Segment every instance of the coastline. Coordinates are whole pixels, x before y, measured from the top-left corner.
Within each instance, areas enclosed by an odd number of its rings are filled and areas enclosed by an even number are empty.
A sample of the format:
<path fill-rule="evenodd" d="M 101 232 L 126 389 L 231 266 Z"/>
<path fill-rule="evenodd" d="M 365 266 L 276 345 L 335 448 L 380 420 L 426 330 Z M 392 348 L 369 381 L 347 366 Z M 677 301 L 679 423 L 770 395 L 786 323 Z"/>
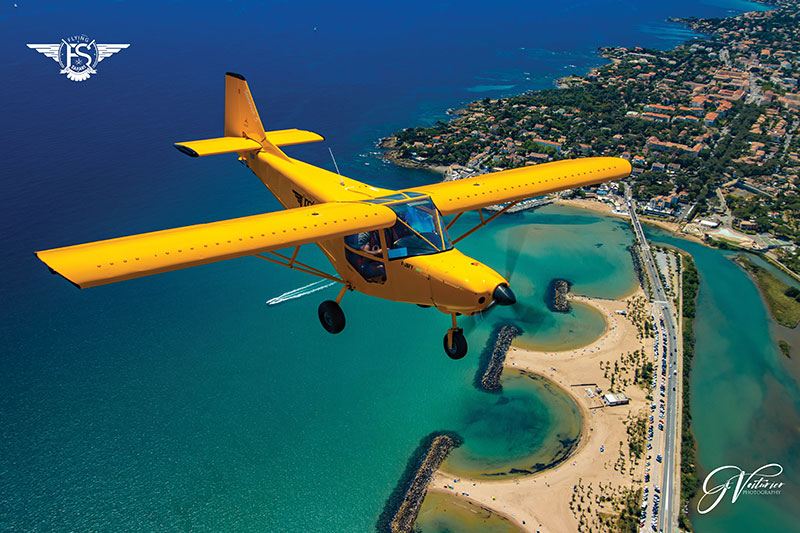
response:
<path fill-rule="evenodd" d="M 627 220 L 630 217 L 615 212 L 610 204 L 596 200 L 586 199 L 560 199 L 553 203 L 560 205 L 589 210 Z M 664 221 L 655 220 L 639 215 L 640 222 L 661 228 L 670 232 L 680 238 L 698 243 L 710 248 L 713 248 L 706 242 L 694 235 L 682 232 L 678 224 Z"/>
<path fill-rule="evenodd" d="M 582 348 L 560 352 L 534 352 L 512 346 L 506 358 L 505 367 L 542 377 L 552 382 L 575 401 L 582 415 L 581 438 L 571 454 L 555 466 L 533 474 L 497 481 L 458 477 L 441 469 L 436 472 L 431 483 L 431 490 L 444 491 L 458 498 L 463 498 L 510 518 L 524 531 L 573 531 L 578 528 L 580 517 L 570 509 L 570 499 L 575 492 L 594 485 L 606 495 L 617 497 L 642 478 L 643 460 L 635 461 L 631 467 L 619 465 L 619 451 L 627 459 L 629 450 L 627 420 L 645 409 L 647 391 L 634 383 L 622 387 L 631 402 L 626 406 L 602 407 L 598 395 L 588 396 L 585 386 L 576 384 L 596 383 L 605 393 L 611 385 L 599 362 L 619 363 L 625 354 L 643 349 L 644 345 L 631 318 L 615 313 L 627 309 L 630 301 L 643 294 L 640 288 L 632 295 L 620 300 L 604 300 L 578 296 L 572 298 L 597 308 L 606 318 L 609 327 L 600 338 Z M 587 511 L 590 517 L 605 508 L 599 503 Z"/>
<path fill-rule="evenodd" d="M 610 417 L 603 417 L 605 409 L 594 409 L 568 384 L 571 371 L 590 370 L 574 361 L 583 359 L 596 360 L 601 351 L 594 353 L 594 342 L 582 348 L 550 353 L 523 350 L 512 346 L 504 364 L 554 381 L 575 400 L 583 416 L 580 442 L 568 459 L 549 469 L 516 479 L 500 481 L 485 481 L 465 478 L 459 479 L 442 470 L 436 473 L 431 484 L 431 491 L 451 494 L 513 520 L 525 531 L 567 531 L 582 530 L 585 523 L 582 513 L 580 522 L 569 504 L 569 509 L 564 509 L 570 496 L 589 479 L 590 496 L 592 481 L 609 483 L 605 489 L 622 495 L 626 487 L 642 488 L 632 470 L 630 480 L 623 475 L 623 482 L 615 485 L 616 476 L 597 472 L 598 465 L 604 458 L 601 452 L 591 452 L 590 444 L 598 442 L 603 433 L 594 431 L 596 426 L 590 425 L 590 420 L 611 425 Z M 679 238 L 716 249 L 697 236 L 683 231 L 683 225 L 649 218 L 641 218 L 642 223 L 660 228 Z M 623 218 L 627 217 L 614 211 L 611 205 L 594 200 L 570 200 L 558 199 L 556 203 Z M 684 374 L 685 354 L 678 363 L 686 389 L 683 396 L 678 395 L 679 424 L 689 418 L 688 375 Z M 637 400 L 641 400 L 638 411 L 644 411 L 645 403 L 643 398 L 632 397 L 627 409 L 628 416 L 637 412 Z M 418 167 L 447 174 L 448 167 L 433 168 L 420 162 Z M 589 507 L 590 521 L 594 510 L 599 514 L 603 506 L 598 503 L 599 508 Z M 679 446 L 676 453 L 681 467 L 684 459 Z M 641 474 L 644 461 L 633 462 L 639 468 L 635 471 Z M 558 363 L 559 371 L 555 367 L 545 368 L 547 363 Z M 608 327 L 598 340 L 604 340 L 609 333 Z M 394 163 L 405 167 L 397 158 L 388 158 Z M 621 449 L 627 436 L 624 431 L 620 443 Z M 577 477 L 577 484 L 567 483 Z M 566 468 L 569 462 L 575 469 Z M 679 312 L 679 324 L 683 326 L 681 318 Z M 607 464 L 603 464 L 603 470 L 607 470 Z M 598 525 L 603 526 L 600 518 Z M 617 434 L 609 431 L 608 435 Z"/>

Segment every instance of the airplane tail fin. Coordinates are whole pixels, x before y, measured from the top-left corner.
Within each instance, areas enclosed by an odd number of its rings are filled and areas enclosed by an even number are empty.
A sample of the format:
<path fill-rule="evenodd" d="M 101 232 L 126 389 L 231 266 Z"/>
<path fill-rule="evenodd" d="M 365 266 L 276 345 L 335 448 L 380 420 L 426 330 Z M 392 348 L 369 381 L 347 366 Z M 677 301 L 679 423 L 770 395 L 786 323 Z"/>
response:
<path fill-rule="evenodd" d="M 175 147 L 182 152 L 193 157 L 230 153 L 237 153 L 241 154 L 249 152 L 264 151 L 287 161 L 292 161 L 278 148 L 282 146 L 322 141 L 323 137 L 313 132 L 295 129 L 282 130 L 265 132 L 244 76 L 233 73 L 226 73 L 224 137 L 176 143 Z"/>
<path fill-rule="evenodd" d="M 228 72 L 225 78 L 225 116 L 224 133 L 225 137 L 241 137 L 253 140 L 259 143 L 263 150 L 288 161 L 289 159 L 278 147 L 268 140 L 260 118 L 245 78 L 240 74 Z"/>
<path fill-rule="evenodd" d="M 247 83 L 244 77 L 239 74 L 227 72 L 225 79 L 225 99 L 224 136 L 229 137 L 246 137 L 260 142 L 264 137 L 265 132 L 253 100 Z"/>

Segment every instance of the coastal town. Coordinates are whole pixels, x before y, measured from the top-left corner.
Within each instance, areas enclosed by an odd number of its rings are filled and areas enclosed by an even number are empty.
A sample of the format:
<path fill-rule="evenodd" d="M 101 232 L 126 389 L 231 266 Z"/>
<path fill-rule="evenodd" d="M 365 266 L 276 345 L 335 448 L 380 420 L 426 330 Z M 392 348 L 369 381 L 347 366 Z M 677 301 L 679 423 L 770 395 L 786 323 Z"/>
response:
<path fill-rule="evenodd" d="M 487 372 L 499 386 L 498 365 L 549 379 L 569 393 L 584 417 L 580 444 L 565 461 L 526 476 L 487 481 L 453 474 L 443 466 L 428 475 L 429 490 L 439 501 L 446 495 L 469 507 L 468 512 L 507 519 L 511 531 L 692 531 L 689 507 L 698 490 L 696 445 L 691 424 L 689 382 L 694 352 L 693 325 L 699 278 L 690 255 L 648 244 L 640 219 L 711 246 L 755 253 L 800 280 L 800 144 L 797 133 L 800 122 L 800 7 L 792 1 L 763 2 L 775 8 L 724 19 L 673 19 L 702 35 L 670 51 L 615 47 L 600 50 L 609 62 L 586 75 L 558 79 L 558 88 L 498 99 L 483 98 L 455 111 L 450 122 L 402 130 L 380 142 L 388 159 L 400 165 L 441 171 L 445 180 L 457 180 L 491 172 L 582 156 L 617 156 L 631 161 L 632 175 L 627 181 L 557 193 L 516 207 L 527 210 L 552 201 L 629 218 L 636 239 L 630 250 L 640 287 L 621 300 L 603 300 L 570 294 L 567 280 L 553 280 L 555 312 L 568 310 L 570 301 L 581 301 L 603 312 L 607 331 L 587 347 L 561 352 L 535 352 L 498 338 Z M 743 256 L 738 260 L 754 277 L 775 319 L 792 328 L 800 318 L 800 294 L 767 273 Z M 781 351 L 789 358 L 790 345 L 782 340 Z"/>
<path fill-rule="evenodd" d="M 776 8 L 723 19 L 673 19 L 685 25 L 702 35 L 670 51 L 614 47 L 600 49 L 600 55 L 609 61 L 584 75 L 559 79 L 557 88 L 497 99 L 485 98 L 453 112 L 454 119 L 427 127 L 407 128 L 381 141 L 387 158 L 399 164 L 442 171 L 447 179 L 458 179 L 494 171 L 583 156 L 618 156 L 630 161 L 634 170 L 629 181 L 643 217 L 669 224 L 671 229 L 715 245 L 764 253 L 769 259 L 796 274 L 800 271 L 800 181 L 800 143 L 797 130 L 800 123 L 800 61 L 800 6 L 787 0 L 768 2 Z M 598 199 L 624 212 L 624 203 L 616 184 L 571 191 L 571 197 Z"/>

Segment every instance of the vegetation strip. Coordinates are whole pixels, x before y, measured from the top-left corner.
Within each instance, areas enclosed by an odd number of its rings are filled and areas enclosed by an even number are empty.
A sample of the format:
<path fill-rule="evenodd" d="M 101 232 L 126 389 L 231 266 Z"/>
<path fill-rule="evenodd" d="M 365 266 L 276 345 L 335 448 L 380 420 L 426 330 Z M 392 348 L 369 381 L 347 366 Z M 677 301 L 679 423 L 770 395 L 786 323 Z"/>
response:
<path fill-rule="evenodd" d="M 682 392 L 681 455 L 681 511 L 679 517 L 679 527 L 686 531 L 693 531 L 688 515 L 688 504 L 696 495 L 699 482 L 697 475 L 697 447 L 692 427 L 692 423 L 690 399 L 690 379 L 694 350 L 694 340 L 693 326 L 696 313 L 696 300 L 698 292 L 699 280 L 698 272 L 690 255 L 684 253 L 683 257 L 682 294 L 683 352 Z"/>
<path fill-rule="evenodd" d="M 748 271 L 758 287 L 774 319 L 780 324 L 788 328 L 795 328 L 800 320 L 800 290 L 784 283 L 774 275 L 764 268 L 755 264 L 745 255 L 739 255 L 735 261 Z"/>

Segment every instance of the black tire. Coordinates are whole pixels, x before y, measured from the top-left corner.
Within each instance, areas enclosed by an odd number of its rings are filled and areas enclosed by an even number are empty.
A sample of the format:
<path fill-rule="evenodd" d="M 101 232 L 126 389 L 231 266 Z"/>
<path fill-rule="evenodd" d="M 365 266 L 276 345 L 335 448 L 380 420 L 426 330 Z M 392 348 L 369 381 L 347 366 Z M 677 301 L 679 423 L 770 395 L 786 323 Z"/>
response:
<path fill-rule="evenodd" d="M 329 300 L 321 303 L 318 309 L 318 314 L 320 322 L 325 330 L 332 334 L 336 334 L 342 331 L 345 326 L 345 316 L 340 306 L 334 301 Z"/>
<path fill-rule="evenodd" d="M 461 328 L 457 328 L 452 335 L 453 344 L 452 348 L 449 346 L 447 333 L 444 337 L 443 344 L 445 352 L 451 359 L 457 360 L 462 358 L 466 355 L 468 348 L 466 339 Z"/>

